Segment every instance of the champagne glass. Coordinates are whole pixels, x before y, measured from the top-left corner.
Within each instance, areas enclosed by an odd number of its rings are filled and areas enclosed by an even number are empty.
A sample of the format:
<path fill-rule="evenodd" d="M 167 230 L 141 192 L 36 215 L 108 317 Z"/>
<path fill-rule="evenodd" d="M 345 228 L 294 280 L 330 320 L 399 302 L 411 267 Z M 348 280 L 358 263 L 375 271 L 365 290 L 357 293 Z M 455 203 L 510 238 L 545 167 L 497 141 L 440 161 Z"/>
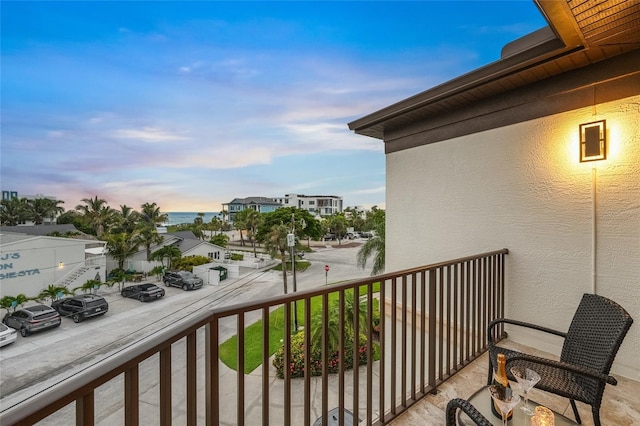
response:
<path fill-rule="evenodd" d="M 501 413 L 503 422 L 503 426 L 507 426 L 507 420 L 508 414 L 521 400 L 520 396 L 512 391 L 510 387 L 505 388 L 505 387 L 498 385 L 491 385 L 487 387 L 493 400 L 497 405 Z"/>
<path fill-rule="evenodd" d="M 519 366 L 513 366 L 510 370 L 520 385 L 522 389 L 524 398 L 524 405 L 519 408 L 529 415 L 533 415 L 533 411 L 530 407 L 528 403 L 528 392 L 539 382 L 541 378 L 539 374 L 533 370 L 525 367 Z"/>

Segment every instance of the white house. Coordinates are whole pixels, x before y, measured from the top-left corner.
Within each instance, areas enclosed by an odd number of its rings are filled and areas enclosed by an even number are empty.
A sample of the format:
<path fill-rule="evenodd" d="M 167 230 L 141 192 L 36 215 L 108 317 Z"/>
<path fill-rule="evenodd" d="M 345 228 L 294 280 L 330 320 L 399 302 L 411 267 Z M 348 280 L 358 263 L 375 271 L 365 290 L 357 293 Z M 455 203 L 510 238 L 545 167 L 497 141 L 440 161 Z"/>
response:
<path fill-rule="evenodd" d="M 165 246 L 174 245 L 181 251 L 182 257 L 193 256 L 202 256 L 207 257 L 213 260 L 223 260 L 224 256 L 225 248 L 215 245 L 203 240 L 198 239 L 191 231 L 181 231 L 177 232 L 162 234 L 163 238 L 163 242 L 151 247 L 152 253 Z M 129 258 L 125 264 L 125 269 L 148 273 L 156 266 L 162 265 L 159 261 L 147 261 L 147 252 L 145 247 L 140 246 L 140 250 L 135 254 Z M 109 257 L 107 263 L 109 271 L 118 267 L 118 262 Z"/>
<path fill-rule="evenodd" d="M 315 195 L 293 194 L 287 194 L 282 198 L 278 198 L 275 200 L 282 204 L 283 207 L 294 207 L 306 210 L 315 215 L 322 216 L 329 216 L 343 211 L 343 199 L 341 196 L 331 195 Z"/>
<path fill-rule="evenodd" d="M 640 376 L 640 245 L 640 28 L 637 24 L 638 13 L 613 15 L 617 9 L 603 9 L 595 20 L 565 2 L 537 0 L 539 6 L 550 26 L 505 46 L 498 61 L 354 121 L 348 125 L 354 132 L 383 140 L 386 158 L 386 270 L 393 271 L 505 248 L 509 249 L 506 274 L 506 317 L 566 331 L 583 293 L 596 293 L 617 301 L 636 319 L 618 353 L 612 371 L 637 380 Z M 513 340 L 559 354 L 559 340 L 541 340 L 519 329 L 509 335 Z"/>
<path fill-rule="evenodd" d="M 50 285 L 65 286 L 71 290 L 93 279 L 104 281 L 106 276 L 106 257 L 102 254 L 104 242 L 95 240 L 57 237 L 45 235 L 55 230 L 60 231 L 65 227 L 53 225 L 5 227 L 0 228 L 0 297 L 22 294 L 33 298 Z"/>

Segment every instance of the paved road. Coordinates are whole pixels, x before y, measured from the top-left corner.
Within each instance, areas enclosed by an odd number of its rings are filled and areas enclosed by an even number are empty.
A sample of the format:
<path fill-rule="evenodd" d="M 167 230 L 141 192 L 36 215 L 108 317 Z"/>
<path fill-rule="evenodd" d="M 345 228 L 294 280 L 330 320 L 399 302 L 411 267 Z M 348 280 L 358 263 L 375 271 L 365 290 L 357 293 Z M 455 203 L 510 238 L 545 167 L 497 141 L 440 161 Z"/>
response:
<path fill-rule="evenodd" d="M 158 301 L 142 303 L 136 300 L 121 298 L 117 290 L 100 292 L 110 303 L 109 312 L 104 317 L 93 318 L 77 324 L 69 319 L 64 319 L 61 328 L 47 331 L 24 338 L 19 335 L 16 343 L 0 349 L 0 412 L 77 373 L 86 367 L 134 343 L 145 336 L 161 331 L 167 325 L 183 319 L 200 310 L 273 296 L 284 292 L 281 272 L 247 270 L 241 272 L 241 278 L 224 282 L 219 286 L 206 286 L 199 290 L 188 292 L 175 288 L 165 288 L 166 296 Z M 297 274 L 297 289 L 302 290 L 323 285 L 367 276 L 368 272 L 356 268 L 355 259 L 358 247 L 323 247 L 314 247 L 314 252 L 304 255 L 312 264 L 305 272 Z M 105 391 L 97 410 L 108 417 L 109 411 L 109 394 L 122 395 L 122 385 L 113 384 Z M 141 384 L 141 394 L 157 385 L 157 383 Z M 62 424 L 69 419 L 59 419 L 50 424 Z M 292 279 L 289 275 L 289 291 L 292 291 Z M 330 266 L 329 272 L 325 273 L 325 264 Z"/>

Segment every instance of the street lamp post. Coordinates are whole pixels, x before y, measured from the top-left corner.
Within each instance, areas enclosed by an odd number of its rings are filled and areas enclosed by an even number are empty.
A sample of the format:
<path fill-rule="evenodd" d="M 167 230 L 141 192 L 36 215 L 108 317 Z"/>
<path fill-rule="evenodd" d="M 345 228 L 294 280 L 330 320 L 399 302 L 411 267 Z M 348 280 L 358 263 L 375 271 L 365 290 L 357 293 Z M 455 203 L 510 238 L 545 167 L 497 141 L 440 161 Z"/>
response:
<path fill-rule="evenodd" d="M 295 233 L 293 232 L 288 234 L 287 235 L 287 243 L 290 249 L 291 259 L 292 264 L 293 282 L 293 288 L 294 294 L 297 290 L 296 274 L 295 257 Z M 294 332 L 296 333 L 298 332 L 297 309 L 297 302 L 298 301 L 294 300 Z"/>

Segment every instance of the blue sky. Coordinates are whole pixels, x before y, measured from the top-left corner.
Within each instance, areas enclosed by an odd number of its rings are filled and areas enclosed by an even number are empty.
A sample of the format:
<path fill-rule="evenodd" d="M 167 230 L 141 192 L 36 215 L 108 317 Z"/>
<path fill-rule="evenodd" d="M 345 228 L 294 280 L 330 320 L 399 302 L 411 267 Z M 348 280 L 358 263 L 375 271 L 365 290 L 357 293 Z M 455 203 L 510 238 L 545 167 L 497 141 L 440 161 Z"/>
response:
<path fill-rule="evenodd" d="M 64 207 L 71 210 L 83 199 L 98 195 L 113 208 L 126 204 L 135 208 L 146 202 L 157 202 L 163 211 L 219 211 L 223 202 L 251 196 L 281 197 L 286 193 L 343 195 L 345 206 L 385 207 L 385 161 L 382 141 L 349 132 L 347 123 L 499 59 L 503 45 L 547 25 L 533 1 L 371 1 L 307 2 L 299 1 L 93 2 L 1 2 L 1 188 L 24 195 L 45 194 L 65 201 Z"/>

